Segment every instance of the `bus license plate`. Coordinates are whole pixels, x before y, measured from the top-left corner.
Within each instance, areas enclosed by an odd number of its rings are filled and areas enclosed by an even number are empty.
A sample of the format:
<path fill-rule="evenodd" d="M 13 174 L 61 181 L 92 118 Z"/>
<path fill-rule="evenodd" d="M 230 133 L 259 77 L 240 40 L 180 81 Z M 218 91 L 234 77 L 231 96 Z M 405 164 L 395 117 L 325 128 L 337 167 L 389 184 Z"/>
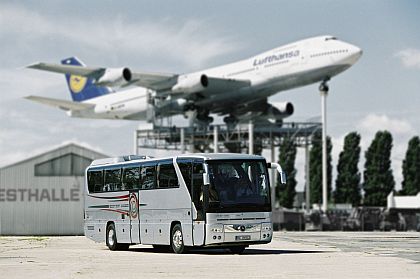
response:
<path fill-rule="evenodd" d="M 251 236 L 249 235 L 239 235 L 241 236 L 237 236 L 234 238 L 238 241 L 243 240 L 250 240 L 251 238 Z"/>

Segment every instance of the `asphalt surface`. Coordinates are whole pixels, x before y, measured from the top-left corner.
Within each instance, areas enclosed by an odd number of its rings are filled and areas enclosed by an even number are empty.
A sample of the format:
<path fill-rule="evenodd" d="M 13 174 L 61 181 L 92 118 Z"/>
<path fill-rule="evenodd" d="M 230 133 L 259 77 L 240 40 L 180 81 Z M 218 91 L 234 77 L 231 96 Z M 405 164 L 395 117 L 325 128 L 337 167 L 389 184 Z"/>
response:
<path fill-rule="evenodd" d="M 416 232 L 330 232 L 301 232 L 303 233 L 294 232 L 290 234 L 286 232 L 281 235 L 281 239 L 299 243 L 309 243 L 326 247 L 338 248 L 343 251 L 348 252 L 362 252 L 368 254 L 406 258 L 420 263 L 420 233 Z"/>
<path fill-rule="evenodd" d="M 103 243 L 95 243 L 83 237 L 0 237 L 0 278 L 125 278 L 273 278 L 420 278 L 420 233 L 366 233 L 316 232 L 309 233 L 299 232 L 277 232 L 271 244 L 250 246 L 242 255 L 231 255 L 227 250 L 207 249 L 194 250 L 182 255 L 173 254 L 168 252 L 157 252 L 149 246 L 138 245 L 130 247 L 129 251 L 109 251 Z"/>

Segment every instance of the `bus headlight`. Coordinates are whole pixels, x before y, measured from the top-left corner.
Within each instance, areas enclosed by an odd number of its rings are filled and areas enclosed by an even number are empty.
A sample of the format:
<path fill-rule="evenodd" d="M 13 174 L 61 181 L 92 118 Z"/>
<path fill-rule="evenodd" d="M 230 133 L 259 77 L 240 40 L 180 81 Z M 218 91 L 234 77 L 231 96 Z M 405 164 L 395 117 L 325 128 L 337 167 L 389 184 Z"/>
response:
<path fill-rule="evenodd" d="M 223 233 L 223 225 L 215 225 L 211 227 L 211 232 L 218 233 Z"/>
<path fill-rule="evenodd" d="M 272 230 L 272 226 L 271 223 L 263 223 L 262 226 L 262 231 L 266 231 L 264 232 L 270 231 Z"/>

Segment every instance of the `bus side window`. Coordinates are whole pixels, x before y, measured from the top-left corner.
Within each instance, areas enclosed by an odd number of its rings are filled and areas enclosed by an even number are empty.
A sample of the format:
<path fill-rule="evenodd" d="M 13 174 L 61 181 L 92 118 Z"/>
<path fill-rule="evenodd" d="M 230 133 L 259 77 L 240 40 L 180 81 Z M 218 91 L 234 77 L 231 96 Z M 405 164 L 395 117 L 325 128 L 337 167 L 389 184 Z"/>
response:
<path fill-rule="evenodd" d="M 156 168 L 158 169 L 157 174 L 158 172 L 157 187 L 160 188 L 174 188 L 179 187 L 178 178 L 174 167 L 172 161 L 168 161 L 168 162 L 159 163 L 158 167 Z"/>
<path fill-rule="evenodd" d="M 104 192 L 111 191 L 117 191 L 121 190 L 121 169 L 117 168 L 119 169 L 111 169 L 105 170 L 105 180 L 103 190 Z"/>
<path fill-rule="evenodd" d="M 191 190 L 192 182 L 192 161 L 179 161 L 177 162 L 182 174 L 184 180 L 187 188 L 189 192 L 191 197 L 192 197 L 192 188 Z"/>
<path fill-rule="evenodd" d="M 145 165 L 141 167 L 140 178 L 141 185 L 140 188 L 143 189 L 151 189 L 155 188 L 156 179 L 156 175 L 155 165 Z"/>
<path fill-rule="evenodd" d="M 101 170 L 99 171 L 88 171 L 88 187 L 89 193 L 100 192 L 102 191 L 103 185 L 103 174 Z"/>
<path fill-rule="evenodd" d="M 140 174 L 139 167 L 135 166 L 137 167 L 127 167 L 123 169 L 123 178 L 121 190 L 127 190 L 138 189 L 139 187 Z"/>

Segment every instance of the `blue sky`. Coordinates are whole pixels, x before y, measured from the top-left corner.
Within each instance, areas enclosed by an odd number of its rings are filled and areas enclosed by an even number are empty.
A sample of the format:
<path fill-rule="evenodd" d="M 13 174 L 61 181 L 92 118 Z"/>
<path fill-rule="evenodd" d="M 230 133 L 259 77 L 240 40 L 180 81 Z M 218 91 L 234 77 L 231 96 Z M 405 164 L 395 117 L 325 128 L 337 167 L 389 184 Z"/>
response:
<path fill-rule="evenodd" d="M 416 1 L 229 1 L 167 1 L 18 1 L 0 1 L 0 166 L 14 162 L 64 142 L 75 141 L 112 155 L 132 153 L 132 132 L 140 123 L 125 121 L 85 120 L 68 118 L 62 111 L 32 103 L 21 97 L 28 95 L 38 95 L 55 98 L 70 99 L 62 76 L 21 68 L 25 65 L 38 61 L 58 62 L 61 58 L 76 55 L 87 64 L 95 66 L 127 66 L 136 70 L 182 73 L 227 63 L 300 39 L 317 35 L 332 34 L 363 49 L 365 53 L 357 64 L 331 81 L 328 102 L 328 132 L 333 138 L 335 163 L 342 146 L 343 137 L 349 132 L 355 130 L 362 134 L 362 157 L 376 130 L 389 129 L 394 137 L 393 162 L 394 174 L 398 185 L 401 178 L 401 164 L 409 138 L 420 133 L 420 50 L 419 21 L 420 2 Z M 276 94 L 271 101 L 291 101 L 295 107 L 295 114 L 289 120 L 299 121 L 320 115 L 320 98 L 315 85 Z M 298 169 L 299 189 L 303 181 L 303 152 L 298 152 Z"/>

